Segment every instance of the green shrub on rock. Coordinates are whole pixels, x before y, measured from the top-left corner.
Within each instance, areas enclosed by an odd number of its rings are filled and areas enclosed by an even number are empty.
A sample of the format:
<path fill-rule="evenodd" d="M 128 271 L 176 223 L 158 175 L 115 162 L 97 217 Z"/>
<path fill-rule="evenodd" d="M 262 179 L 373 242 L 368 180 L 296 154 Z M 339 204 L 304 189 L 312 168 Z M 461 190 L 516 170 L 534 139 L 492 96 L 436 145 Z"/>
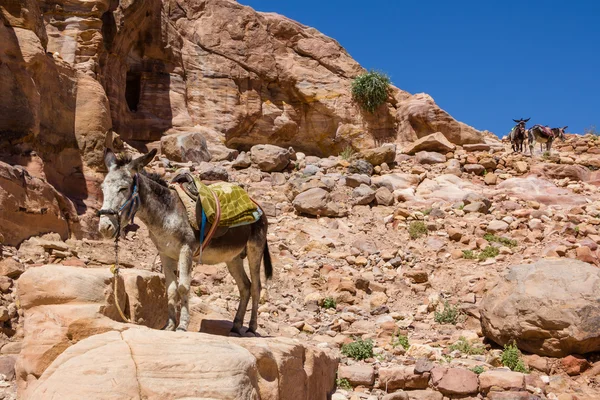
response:
<path fill-rule="evenodd" d="M 371 71 L 356 77 L 352 83 L 352 97 L 362 108 L 371 113 L 372 113 L 382 104 L 387 100 L 390 86 L 390 79 L 386 74 L 375 71 Z"/>

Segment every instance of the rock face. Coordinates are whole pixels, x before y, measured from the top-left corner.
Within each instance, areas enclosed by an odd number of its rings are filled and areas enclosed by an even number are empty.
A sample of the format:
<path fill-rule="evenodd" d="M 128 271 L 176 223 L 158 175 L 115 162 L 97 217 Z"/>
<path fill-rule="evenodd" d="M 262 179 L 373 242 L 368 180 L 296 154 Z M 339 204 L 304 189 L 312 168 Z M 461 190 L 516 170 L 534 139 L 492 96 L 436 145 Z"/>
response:
<path fill-rule="evenodd" d="M 4 237 L 3 243 L 16 246 L 29 237 L 49 232 L 59 233 L 62 238 L 67 239 L 70 228 L 77 224 L 77 212 L 72 202 L 55 190 L 53 186 L 42 180 L 31 176 L 24 168 L 11 166 L 0 161 L 0 231 Z"/>
<path fill-rule="evenodd" d="M 59 398 L 105 399 L 107 394 L 106 382 L 112 382 L 119 388 L 117 397 L 137 399 L 215 398 L 228 399 L 325 399 L 334 387 L 338 360 L 322 350 L 302 345 L 293 339 L 228 338 L 196 333 L 168 332 L 150 329 L 144 326 L 119 323 L 113 295 L 112 274 L 106 269 L 90 269 L 50 265 L 27 270 L 18 281 L 18 296 L 25 315 L 25 336 L 21 353 L 16 368 L 20 399 Z M 118 298 L 121 306 L 134 322 L 154 328 L 161 328 L 166 322 L 166 305 L 164 279 L 161 275 L 139 270 L 121 270 Z"/>
<path fill-rule="evenodd" d="M 206 160 L 209 153 L 216 159 L 233 160 L 236 155 L 224 146 L 248 151 L 253 145 L 267 143 L 301 150 L 313 155 L 336 155 L 349 146 L 362 150 L 379 147 L 382 143 L 403 143 L 439 131 L 455 143 L 482 142 L 485 135 L 454 120 L 425 95 L 412 95 L 393 87 L 388 101 L 371 114 L 360 110 L 351 97 L 351 80 L 365 71 L 337 42 L 313 29 L 276 14 L 257 12 L 232 0 L 196 0 L 188 1 L 136 0 L 121 2 L 75 0 L 63 3 L 27 0 L 0 7 L 3 23 L 0 27 L 0 91 L 11 94 L 0 99 L 0 161 L 40 172 L 39 177 L 75 203 L 82 224 L 75 231 L 79 237 L 97 235 L 92 214 L 100 205 L 99 181 L 107 132 L 116 132 L 128 144 L 138 148 L 156 147 L 164 136 L 163 151 L 174 160 Z M 374 155 L 374 162 L 391 159 L 388 153 Z"/>
<path fill-rule="evenodd" d="M 286 400 L 325 399 L 334 386 L 337 361 L 327 356 L 323 351 L 305 347 L 293 339 L 225 338 L 199 333 L 168 332 L 139 328 L 133 328 L 120 332 L 112 331 L 90 337 L 69 348 L 52 363 L 40 378 L 37 387 L 23 399 L 60 398 L 106 399 L 107 389 L 105 383 L 110 382 L 119 388 L 119 398 L 143 399 L 172 399 L 189 398 L 222 399 L 253 399 L 266 398 Z M 184 375 L 186 379 L 173 379 Z"/>
<path fill-rule="evenodd" d="M 70 267 L 59 265 L 49 265 L 29 269 L 18 279 L 18 295 L 25 319 L 23 349 L 16 367 L 19 389 L 24 392 L 30 387 L 59 354 L 76 342 L 95 334 L 115 329 L 120 330 L 126 329 L 126 325 L 116 323 L 120 318 L 114 302 L 113 285 L 113 274 L 107 269 L 90 269 Z M 164 278 L 152 273 L 136 270 L 122 270 L 119 280 L 118 291 L 119 305 L 132 321 L 155 328 L 161 328 L 166 324 L 167 314 Z"/>
<path fill-rule="evenodd" d="M 482 143 L 483 134 L 453 119 L 424 94 L 414 96 L 393 87 L 390 101 L 371 114 L 358 110 L 350 95 L 351 80 L 365 71 L 337 42 L 313 29 L 276 14 L 258 12 L 230 0 L 193 1 L 177 3 L 135 0 L 116 4 L 75 1 L 61 7 L 29 1 L 19 7 L 1 9 L 8 24 L 3 26 L 1 56 L 10 62 L 2 67 L 3 85 L 14 90 L 20 97 L 0 106 L 0 114 L 20 117 L 2 121 L 0 129 L 24 134 L 57 125 L 59 133 L 76 140 L 86 160 L 99 164 L 98 154 L 89 159 L 87 152 L 99 150 L 102 135 L 112 127 L 126 140 L 141 142 L 158 140 L 167 131 L 184 131 L 200 126 L 213 129 L 228 146 L 248 148 L 257 143 L 272 143 L 285 147 L 290 146 L 316 154 L 337 153 L 350 144 L 361 149 L 373 147 L 379 142 L 409 141 L 440 131 L 453 143 Z M 62 21 L 85 17 L 85 23 L 70 24 L 66 30 Z M 42 98 L 35 94 L 51 89 L 58 95 Z M 43 118 L 58 118 L 57 124 L 47 123 Z M 53 108 L 66 111 L 54 114 L 50 112 Z M 46 51 L 57 54 L 55 58 L 46 55 Z M 30 86 L 21 78 L 29 78 Z"/>
<path fill-rule="evenodd" d="M 600 318 L 600 273 L 598 268 L 586 263 L 574 260 L 545 259 L 532 264 L 514 266 L 498 284 L 487 293 L 482 302 L 481 315 L 482 330 L 488 338 L 502 345 L 514 339 L 521 350 L 545 356 L 560 357 L 570 354 L 582 354 L 600 350 L 600 336 L 597 323 Z"/>

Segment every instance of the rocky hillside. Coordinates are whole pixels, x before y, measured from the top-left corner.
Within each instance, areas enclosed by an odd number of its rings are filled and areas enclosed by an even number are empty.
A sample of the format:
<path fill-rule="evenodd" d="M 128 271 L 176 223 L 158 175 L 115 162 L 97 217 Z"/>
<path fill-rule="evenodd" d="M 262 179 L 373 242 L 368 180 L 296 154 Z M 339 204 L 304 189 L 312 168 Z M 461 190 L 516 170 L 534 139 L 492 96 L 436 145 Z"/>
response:
<path fill-rule="evenodd" d="M 0 399 L 78 398 L 150 398 L 395 400 L 508 399 L 586 400 L 599 399 L 600 241 L 600 141 L 596 136 L 567 135 L 567 141 L 555 143 L 552 154 L 515 155 L 507 144 L 454 120 L 425 94 L 412 95 L 396 88 L 374 114 L 365 113 L 351 100 L 350 82 L 364 71 L 334 39 L 279 15 L 258 13 L 231 0 L 27 1 L 0 3 L 0 85 L 5 95 L 0 98 Z M 122 273 L 116 281 L 108 268 L 114 261 L 114 242 L 98 240 L 96 211 L 100 205 L 104 146 L 136 156 L 153 147 L 161 152 L 146 168 L 167 179 L 187 170 L 207 181 L 236 181 L 261 203 L 270 223 L 268 239 L 276 273 L 260 295 L 259 337 L 228 337 L 239 298 L 238 290 L 225 265 L 198 265 L 193 272 L 190 332 L 163 332 L 166 316 L 165 283 L 156 251 L 143 224 L 130 226 L 121 243 Z M 116 305 L 121 307 L 134 324 L 122 323 Z"/>
<path fill-rule="evenodd" d="M 28 239 L 17 248 L 4 246 L 0 265 L 3 276 L 4 344 L 0 350 L 9 399 L 18 383 L 20 398 L 61 397 L 67 391 L 100 399 L 103 392 L 89 391 L 97 378 L 115 380 L 125 393 L 167 398 L 193 394 L 217 398 L 328 399 L 395 399 L 485 398 L 490 399 L 594 399 L 600 396 L 597 379 L 600 338 L 597 327 L 600 250 L 600 202 L 596 154 L 600 146 L 595 137 L 571 135 L 549 155 L 526 156 L 514 154 L 506 144 L 455 146 L 436 133 L 400 150 L 391 145 L 339 157 L 320 158 L 270 145 L 256 146 L 233 161 L 180 163 L 158 156 L 149 168 L 167 179 L 182 170 L 190 170 L 207 180 L 224 179 L 242 184 L 263 206 L 270 220 L 269 240 L 276 273 L 262 293 L 258 332 L 267 338 L 226 339 L 238 300 L 237 289 L 225 266 L 196 266 L 193 278 L 191 333 L 167 333 L 122 323 L 114 307 L 112 276 L 107 268 L 114 260 L 112 242 L 70 239 L 63 242 L 57 233 Z M 121 259 L 126 268 L 119 281 L 118 301 L 136 324 L 159 329 L 166 319 L 163 278 L 144 225 L 130 230 L 121 246 Z M 164 371 L 204 382 L 207 367 L 215 378 L 199 386 L 168 386 Z M 219 383 L 234 371 L 227 360 L 237 360 L 232 386 Z M 223 359 L 186 355 L 212 353 L 217 347 Z M 170 343 L 159 352 L 151 351 L 156 341 Z M 296 357 L 305 357 L 304 369 L 285 366 L 300 362 Z M 180 354 L 185 362 L 173 364 L 172 354 Z M 16 383 L 11 380 L 16 359 Z M 137 375 L 131 375 L 131 365 L 137 365 Z"/>
<path fill-rule="evenodd" d="M 181 140 L 182 135 L 199 134 L 208 142 L 211 153 L 204 155 L 205 161 L 228 156 L 226 147 L 248 150 L 254 144 L 269 143 L 293 148 L 317 156 L 337 155 L 349 145 L 357 149 L 371 148 L 385 142 L 405 143 L 434 132 L 441 132 L 456 144 L 484 142 L 485 135 L 455 120 L 440 108 L 425 94 L 413 95 L 393 87 L 388 100 L 372 114 L 364 112 L 353 102 L 349 91 L 352 79 L 365 70 L 335 41 L 316 31 L 279 15 L 259 13 L 232 0 L 163 1 L 159 0 L 109 1 L 43 1 L 11 1 L 0 5 L 0 87 L 5 95 L 0 102 L 0 161 L 24 167 L 31 176 L 46 181 L 59 193 L 45 197 L 55 205 L 34 205 L 29 209 L 12 208 L 10 213 L 35 214 L 41 209 L 53 209 L 37 231 L 18 234 L 15 244 L 30 234 L 69 229 L 80 237 L 94 237 L 95 229 L 89 211 L 98 207 L 98 189 L 106 131 L 113 131 L 130 144 L 140 149 L 165 146 L 164 142 Z M 34 181 L 34 191 L 52 190 Z"/>

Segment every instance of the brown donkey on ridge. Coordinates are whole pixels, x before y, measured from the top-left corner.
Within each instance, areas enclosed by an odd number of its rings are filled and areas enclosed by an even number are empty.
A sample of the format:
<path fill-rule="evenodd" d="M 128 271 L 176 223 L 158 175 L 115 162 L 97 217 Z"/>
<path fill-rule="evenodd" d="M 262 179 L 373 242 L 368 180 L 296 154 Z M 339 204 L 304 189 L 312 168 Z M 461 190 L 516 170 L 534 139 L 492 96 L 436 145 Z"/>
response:
<path fill-rule="evenodd" d="M 196 251 L 200 245 L 199 240 L 200 235 L 190 224 L 184 205 L 175 191 L 170 189 L 164 181 L 153 174 L 146 173 L 143 169 L 155 156 L 156 149 L 136 159 L 124 158 L 118 159 L 112 151 L 106 150 L 105 161 L 108 172 L 102 184 L 104 199 L 100 216 L 99 229 L 103 236 L 109 238 L 117 238 L 121 228 L 127 225 L 127 221 L 136 213 L 148 228 L 150 238 L 158 250 L 166 280 L 168 303 L 168 322 L 164 330 L 187 330 L 190 319 L 188 298 L 190 290 L 192 264 Z M 263 258 L 267 280 L 272 274 L 272 267 L 267 242 L 268 217 L 263 213 L 259 220 L 252 224 L 229 228 L 224 234 L 215 236 L 202 253 L 202 264 L 226 263 L 228 269 L 237 284 L 240 294 L 239 306 L 233 323 L 232 332 L 240 334 L 244 317 L 250 297 L 252 297 L 252 309 L 248 332 L 255 333 L 257 328 L 258 307 L 261 288 L 260 266 Z M 243 260 L 247 255 L 251 281 L 244 270 Z M 178 297 L 182 303 L 178 326 L 176 303 Z"/>

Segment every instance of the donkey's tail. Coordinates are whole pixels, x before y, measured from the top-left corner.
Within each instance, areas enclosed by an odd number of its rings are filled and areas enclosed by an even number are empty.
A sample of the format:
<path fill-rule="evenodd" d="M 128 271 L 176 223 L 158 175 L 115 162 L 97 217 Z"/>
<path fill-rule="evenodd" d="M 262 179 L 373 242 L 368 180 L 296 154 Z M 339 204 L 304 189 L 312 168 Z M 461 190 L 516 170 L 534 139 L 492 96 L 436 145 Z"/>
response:
<path fill-rule="evenodd" d="M 265 245 L 263 253 L 263 258 L 265 271 L 265 275 L 267 279 L 271 279 L 272 277 L 273 271 L 271 257 L 267 242 L 265 242 Z"/>

